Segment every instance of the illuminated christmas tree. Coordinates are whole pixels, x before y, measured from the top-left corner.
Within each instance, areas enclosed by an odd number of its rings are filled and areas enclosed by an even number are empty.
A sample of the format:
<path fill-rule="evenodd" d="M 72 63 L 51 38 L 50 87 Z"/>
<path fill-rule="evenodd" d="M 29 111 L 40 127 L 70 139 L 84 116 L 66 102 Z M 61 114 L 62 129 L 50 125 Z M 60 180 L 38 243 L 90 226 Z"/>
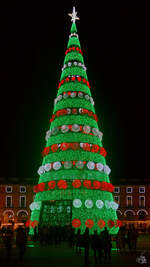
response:
<path fill-rule="evenodd" d="M 110 169 L 105 160 L 107 153 L 102 144 L 102 137 L 103 135 L 98 126 L 98 119 L 95 112 L 94 101 L 91 95 L 90 84 L 86 73 L 86 69 L 76 27 L 77 13 L 74 7 L 72 14 L 70 14 L 72 22 L 71 31 L 66 52 L 58 89 L 57 97 L 54 101 L 54 106 L 53 113 L 50 119 L 50 127 L 46 134 L 46 145 L 42 153 L 43 158 L 42 165 L 38 168 L 39 179 L 38 184 L 33 187 L 36 193 L 34 201 L 30 206 L 32 211 L 31 216 L 31 224 L 30 233 L 32 234 L 34 226 L 38 223 L 42 225 L 71 225 L 77 229 L 81 228 L 82 233 L 87 226 L 92 233 L 95 229 L 102 231 L 106 225 L 111 234 L 117 233 L 121 222 L 117 219 L 116 210 L 119 206 L 113 200 L 112 192 L 114 188 L 109 179 Z"/>

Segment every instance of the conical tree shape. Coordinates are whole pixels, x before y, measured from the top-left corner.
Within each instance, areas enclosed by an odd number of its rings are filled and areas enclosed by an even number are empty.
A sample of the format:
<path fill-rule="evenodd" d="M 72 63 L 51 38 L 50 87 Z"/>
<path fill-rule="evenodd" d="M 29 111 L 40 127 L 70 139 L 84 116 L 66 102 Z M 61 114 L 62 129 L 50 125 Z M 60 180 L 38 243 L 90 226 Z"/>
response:
<path fill-rule="evenodd" d="M 121 222 L 117 219 L 116 210 L 118 206 L 113 200 L 113 186 L 110 182 L 109 178 L 110 168 L 107 166 L 105 158 L 107 153 L 102 144 L 102 134 L 99 130 L 97 117 L 95 111 L 93 98 L 91 96 L 90 86 L 86 72 L 86 68 L 84 64 L 83 56 L 77 32 L 76 24 L 72 23 L 67 49 L 65 55 L 64 63 L 58 89 L 57 97 L 54 101 L 54 107 L 53 114 L 50 120 L 50 128 L 46 135 L 46 145 L 42 153 L 43 157 L 42 165 L 38 168 L 39 179 L 38 183 L 34 188 L 36 193 L 34 201 L 30 206 L 32 211 L 31 216 L 32 228 L 38 223 L 45 225 L 71 225 L 77 229 L 80 228 L 82 233 L 87 226 L 92 233 L 95 229 L 102 231 L 105 225 L 111 234 L 117 233 Z M 34 230 L 31 228 L 30 233 Z"/>

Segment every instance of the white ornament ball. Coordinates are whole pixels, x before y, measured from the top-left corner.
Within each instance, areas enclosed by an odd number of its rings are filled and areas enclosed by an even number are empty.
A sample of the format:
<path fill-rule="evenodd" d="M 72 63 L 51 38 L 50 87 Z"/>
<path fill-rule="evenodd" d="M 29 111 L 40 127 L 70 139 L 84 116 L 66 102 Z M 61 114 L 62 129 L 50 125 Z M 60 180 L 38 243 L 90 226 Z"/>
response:
<path fill-rule="evenodd" d="M 78 95 L 79 98 L 83 98 L 83 93 L 81 92 L 79 92 Z"/>
<path fill-rule="evenodd" d="M 103 208 L 104 204 L 102 200 L 97 200 L 96 203 L 97 208 L 99 208 L 99 209 Z"/>
<path fill-rule="evenodd" d="M 61 128 L 61 132 L 64 133 L 68 132 L 69 130 L 69 126 L 67 125 L 62 125 Z"/>
<path fill-rule="evenodd" d="M 64 93 L 63 96 L 64 99 L 67 99 L 69 97 L 67 93 Z"/>
<path fill-rule="evenodd" d="M 76 208 L 80 208 L 82 205 L 82 203 L 80 199 L 74 199 L 73 202 L 73 206 Z"/>
<path fill-rule="evenodd" d="M 90 97 L 90 101 L 93 106 L 94 106 L 94 101 L 92 97 Z"/>
<path fill-rule="evenodd" d="M 44 168 L 46 172 L 50 171 L 51 169 L 51 163 L 48 163 L 44 165 Z"/>
<path fill-rule="evenodd" d="M 110 202 L 111 207 L 113 210 L 117 210 L 119 206 L 118 203 L 117 203 L 113 201 Z"/>
<path fill-rule="evenodd" d="M 61 167 L 61 162 L 57 161 L 59 162 L 54 162 L 53 165 L 53 169 L 55 170 L 59 170 Z"/>
<path fill-rule="evenodd" d="M 59 129 L 58 127 L 54 127 L 51 131 L 52 135 L 56 135 L 58 133 Z"/>
<path fill-rule="evenodd" d="M 71 169 L 72 167 L 72 161 L 65 161 L 64 164 L 64 168 L 67 169 Z"/>
<path fill-rule="evenodd" d="M 75 132 L 79 132 L 80 130 L 80 126 L 77 124 L 73 124 L 72 127 L 72 131 Z"/>
<path fill-rule="evenodd" d="M 58 102 L 59 101 L 62 99 L 62 95 L 59 95 L 57 98 Z"/>
<path fill-rule="evenodd" d="M 67 114 L 71 114 L 71 109 L 69 108 L 67 108 Z"/>
<path fill-rule="evenodd" d="M 41 201 L 37 201 L 39 202 L 34 202 L 34 205 L 36 210 L 40 210 L 41 206 Z"/>
<path fill-rule="evenodd" d="M 110 174 L 111 170 L 108 165 L 105 165 L 104 168 L 104 174 L 105 172 L 108 176 Z"/>
<path fill-rule="evenodd" d="M 76 97 L 76 93 L 75 92 L 71 92 L 71 96 L 70 94 L 71 98 L 75 98 Z"/>
<path fill-rule="evenodd" d="M 87 95 L 84 96 L 86 100 L 89 100 L 90 99 L 89 95 L 85 94 Z"/>
<path fill-rule="evenodd" d="M 89 134 L 91 131 L 91 127 L 87 125 L 83 126 L 83 131 L 87 134 Z"/>
<path fill-rule="evenodd" d="M 81 161 L 77 161 L 76 164 L 76 168 L 81 169 L 84 167 L 84 163 Z"/>
<path fill-rule="evenodd" d="M 98 135 L 99 131 L 97 128 L 92 128 L 92 132 L 96 137 Z"/>
<path fill-rule="evenodd" d="M 35 210 L 35 203 L 33 201 L 29 206 L 31 210 L 31 211 Z"/>
<path fill-rule="evenodd" d="M 90 160 L 87 164 L 87 168 L 90 170 L 93 170 L 95 167 L 95 163 L 91 161 Z"/>
<path fill-rule="evenodd" d="M 45 166 L 40 166 L 38 170 L 38 174 L 40 175 L 44 173 L 45 172 L 44 167 Z"/>
<path fill-rule="evenodd" d="M 103 171 L 104 166 L 103 165 L 102 163 L 96 163 L 96 167 L 98 171 Z"/>
<path fill-rule="evenodd" d="M 91 200 L 86 200 L 85 202 L 85 206 L 88 208 L 92 208 L 93 206 L 93 201 Z"/>
<path fill-rule="evenodd" d="M 107 209 L 111 208 L 111 202 L 107 200 L 105 201 L 105 205 Z"/>

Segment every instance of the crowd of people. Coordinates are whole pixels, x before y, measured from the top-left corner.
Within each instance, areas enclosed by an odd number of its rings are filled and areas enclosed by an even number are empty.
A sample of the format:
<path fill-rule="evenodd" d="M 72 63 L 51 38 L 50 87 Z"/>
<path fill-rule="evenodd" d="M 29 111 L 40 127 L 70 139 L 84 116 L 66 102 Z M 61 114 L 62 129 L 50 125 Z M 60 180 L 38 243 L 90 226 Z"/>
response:
<path fill-rule="evenodd" d="M 5 247 L 6 251 L 6 257 L 9 261 L 11 258 L 12 248 L 15 241 L 15 244 L 18 250 L 18 257 L 19 261 L 22 261 L 26 250 L 27 240 L 28 232 L 26 228 L 20 227 L 19 227 L 15 230 L 14 230 L 10 227 L 5 228 L 4 226 L 1 230 L 0 235 L 1 233 L 1 239 Z"/>
<path fill-rule="evenodd" d="M 47 245 L 52 244 L 60 245 L 62 241 L 67 241 L 70 246 L 74 248 L 76 253 L 81 254 L 83 247 L 84 249 L 85 263 L 88 264 L 88 260 L 89 250 L 92 249 L 95 263 L 100 262 L 104 259 L 104 262 L 111 262 L 111 257 L 112 239 L 116 243 L 116 247 L 118 252 L 123 252 L 127 249 L 132 252 L 136 251 L 138 235 L 137 229 L 131 224 L 128 230 L 125 226 L 120 227 L 118 234 L 114 237 L 110 235 L 106 227 L 104 229 L 99 235 L 95 229 L 94 234 L 90 235 L 87 227 L 85 233 L 81 234 L 81 230 L 79 228 L 76 234 L 75 229 L 70 227 L 64 226 L 63 227 L 59 226 L 49 226 L 42 227 L 38 226 L 38 230 L 35 226 L 34 233 L 34 238 L 33 236 L 34 241 L 39 241 L 40 245 L 43 246 Z"/>
<path fill-rule="evenodd" d="M 90 229 L 86 228 L 85 232 L 81 234 L 80 228 L 76 233 L 74 228 L 67 226 L 41 226 L 39 225 L 34 228 L 33 242 L 38 242 L 41 247 L 51 245 L 61 245 L 62 242 L 68 242 L 69 246 L 75 250 L 75 253 L 80 254 L 84 251 L 84 256 L 85 266 L 88 266 L 89 262 L 89 250 L 92 249 L 93 253 L 94 260 L 96 264 L 102 261 L 107 262 L 111 262 L 112 237 L 105 226 L 104 231 L 98 233 L 96 229 L 93 234 L 89 234 L 89 230 Z M 18 250 L 18 258 L 21 262 L 25 253 L 28 237 L 28 228 L 19 227 L 14 231 L 10 228 L 1 228 L 1 238 L 5 246 L 6 250 L 6 257 L 11 259 L 11 252 L 14 241 Z M 123 225 L 120 229 L 118 233 L 115 237 L 117 252 L 123 252 L 127 247 L 130 252 L 136 251 L 138 233 L 132 224 L 127 230 Z"/>

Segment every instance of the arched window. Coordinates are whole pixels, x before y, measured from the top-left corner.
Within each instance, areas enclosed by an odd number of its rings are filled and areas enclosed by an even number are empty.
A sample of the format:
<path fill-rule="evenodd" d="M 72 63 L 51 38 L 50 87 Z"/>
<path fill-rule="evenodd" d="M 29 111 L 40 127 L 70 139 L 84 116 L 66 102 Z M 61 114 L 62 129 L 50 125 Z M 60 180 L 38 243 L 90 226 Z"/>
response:
<path fill-rule="evenodd" d="M 14 219 L 14 212 L 11 210 L 5 210 L 3 213 L 3 217 L 4 223 L 8 223 L 13 221 L 12 220 Z"/>
<path fill-rule="evenodd" d="M 27 220 L 28 216 L 28 212 L 25 210 L 19 210 L 17 213 L 19 223 L 20 222 L 25 222 Z"/>
<path fill-rule="evenodd" d="M 137 212 L 137 213 L 139 220 L 143 220 L 146 219 L 146 218 L 148 214 L 148 212 L 144 209 L 142 209 Z"/>
<path fill-rule="evenodd" d="M 126 210 L 124 213 L 125 217 L 126 215 L 127 220 L 133 220 L 134 218 L 135 212 L 132 210 Z"/>

